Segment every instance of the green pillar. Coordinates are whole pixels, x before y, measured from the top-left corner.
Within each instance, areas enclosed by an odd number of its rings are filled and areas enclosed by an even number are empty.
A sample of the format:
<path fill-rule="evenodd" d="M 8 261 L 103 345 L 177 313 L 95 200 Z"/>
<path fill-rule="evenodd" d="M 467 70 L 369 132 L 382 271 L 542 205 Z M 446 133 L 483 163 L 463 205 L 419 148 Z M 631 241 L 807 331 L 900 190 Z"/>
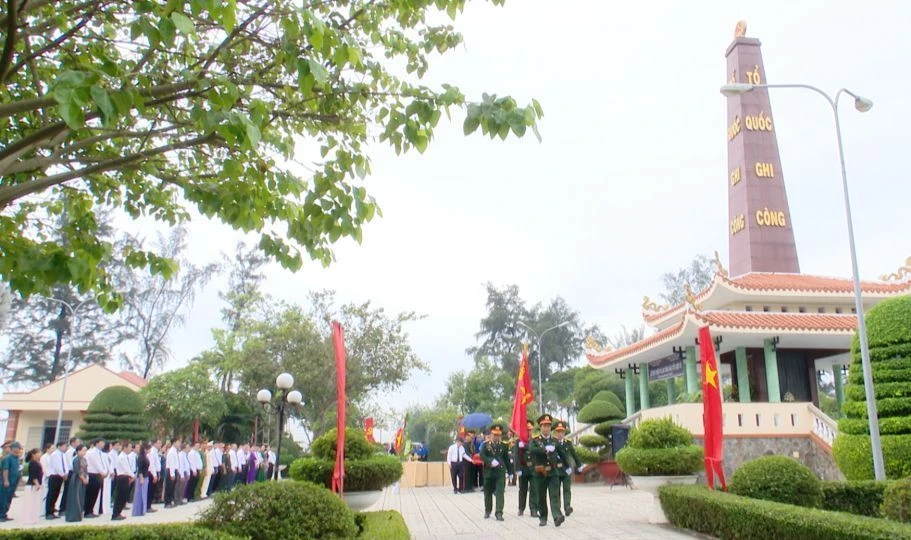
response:
<path fill-rule="evenodd" d="M 625 370 L 625 386 L 626 408 L 627 418 L 636 413 L 633 379 L 632 377 L 633 373 L 629 370 Z"/>
<path fill-rule="evenodd" d="M 668 399 L 668 404 L 673 405 L 676 400 L 676 385 L 675 378 L 673 377 L 666 380 L 667 393 Z"/>
<path fill-rule="evenodd" d="M 832 366 L 833 371 L 837 406 L 838 413 L 836 419 L 842 417 L 841 410 L 844 401 L 844 392 L 842 368 L 841 364 Z"/>
<path fill-rule="evenodd" d="M 686 392 L 692 394 L 700 391 L 701 383 L 698 377 L 696 367 L 696 354 L 694 346 L 688 346 L 686 349 L 685 365 L 686 377 Z"/>
<path fill-rule="evenodd" d="M 640 397 L 641 409 L 644 410 L 650 408 L 649 397 L 649 389 L 648 385 L 649 381 L 648 376 L 648 363 L 640 363 L 639 366 L 640 370 L 639 377 Z"/>
<path fill-rule="evenodd" d="M 743 403 L 747 403 L 751 402 L 748 367 L 746 351 L 745 347 L 737 347 L 735 350 L 735 354 L 737 370 L 738 388 L 739 401 Z"/>
<path fill-rule="evenodd" d="M 768 394 L 770 403 L 781 403 L 781 398 L 777 358 L 777 353 L 771 339 L 764 339 L 764 355 Z"/>

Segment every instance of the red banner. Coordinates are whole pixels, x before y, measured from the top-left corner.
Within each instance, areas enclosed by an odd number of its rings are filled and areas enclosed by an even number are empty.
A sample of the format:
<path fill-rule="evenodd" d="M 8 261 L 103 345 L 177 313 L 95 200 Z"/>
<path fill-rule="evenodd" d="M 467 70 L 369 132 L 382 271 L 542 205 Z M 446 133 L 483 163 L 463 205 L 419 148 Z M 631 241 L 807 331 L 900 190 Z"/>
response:
<path fill-rule="evenodd" d="M 462 422 L 463 416 L 460 416 L 459 419 L 458 430 L 458 434 L 459 440 L 464 440 L 464 439 L 467 434 L 465 428 L 462 424 Z"/>
<path fill-rule="evenodd" d="M 332 481 L 332 490 L 344 497 L 344 455 L 346 408 L 346 355 L 343 330 L 339 322 L 333 321 L 332 325 L 333 331 L 333 340 L 336 359 L 337 381 L 337 428 L 338 432 L 337 441 L 337 456 Z"/>
<path fill-rule="evenodd" d="M 371 444 L 375 443 L 374 434 L 374 420 L 371 416 L 371 418 L 365 418 L 365 434 L 367 439 Z"/>
<path fill-rule="evenodd" d="M 712 488 L 714 484 L 714 478 L 717 474 L 723 490 L 727 491 L 722 464 L 723 451 L 721 381 L 715 354 L 714 344 L 708 325 L 699 329 L 699 343 L 701 355 L 703 404 L 704 404 L 704 429 L 705 465 L 708 487 Z"/>
<path fill-rule="evenodd" d="M 514 408 L 510 427 L 517 435 L 521 441 L 527 443 L 530 435 L 527 425 L 527 405 L 534 400 L 533 390 L 529 371 L 528 360 L 528 348 L 526 344 L 523 348 L 522 357 L 520 363 L 514 402 Z"/>
<path fill-rule="evenodd" d="M 394 444 L 395 453 L 398 455 L 401 455 L 404 443 L 404 428 L 400 428 L 397 432 L 395 437 Z"/>

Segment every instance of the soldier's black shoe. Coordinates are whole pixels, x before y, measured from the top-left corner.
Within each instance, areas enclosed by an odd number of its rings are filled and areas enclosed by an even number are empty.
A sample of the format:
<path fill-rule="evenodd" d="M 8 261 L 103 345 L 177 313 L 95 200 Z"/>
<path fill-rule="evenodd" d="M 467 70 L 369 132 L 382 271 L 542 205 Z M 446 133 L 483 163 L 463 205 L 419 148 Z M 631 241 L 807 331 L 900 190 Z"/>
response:
<path fill-rule="evenodd" d="M 570 516 L 573 512 L 573 508 L 570 506 L 571 507 L 567 507 L 565 511 L 565 515 L 566 517 Z"/>
<path fill-rule="evenodd" d="M 534 518 L 539 517 L 539 513 L 536 511 L 532 511 L 530 515 L 530 517 Z"/>
<path fill-rule="evenodd" d="M 547 522 L 545 521 L 540 521 L 538 525 L 542 527 L 547 526 Z"/>
<path fill-rule="evenodd" d="M 484 517 L 485 519 L 489 519 L 490 515 L 490 513 L 489 512 L 485 512 Z"/>
<path fill-rule="evenodd" d="M 496 520 L 499 521 L 504 521 L 502 514 L 496 514 Z"/>
<path fill-rule="evenodd" d="M 524 512 L 524 510 L 520 510 L 518 513 L 518 516 L 523 516 Z"/>
<path fill-rule="evenodd" d="M 558 527 L 565 521 L 565 517 L 564 516 L 560 516 L 556 518 L 555 519 L 555 526 Z"/>

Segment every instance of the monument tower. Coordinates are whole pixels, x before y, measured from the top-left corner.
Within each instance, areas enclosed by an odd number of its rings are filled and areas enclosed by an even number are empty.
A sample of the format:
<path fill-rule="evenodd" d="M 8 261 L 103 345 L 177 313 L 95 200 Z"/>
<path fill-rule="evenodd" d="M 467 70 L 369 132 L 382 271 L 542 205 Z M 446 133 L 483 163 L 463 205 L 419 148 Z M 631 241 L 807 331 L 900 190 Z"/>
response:
<path fill-rule="evenodd" d="M 757 88 L 750 92 L 727 98 L 728 180 L 729 202 L 729 269 L 732 277 L 754 272 L 800 273 L 799 264 L 768 92 L 766 88 Z M 745 37 L 746 23 L 740 20 L 736 27 L 734 40 L 726 51 L 727 65 L 727 82 L 732 83 L 766 84 L 766 75 L 758 39 Z"/>

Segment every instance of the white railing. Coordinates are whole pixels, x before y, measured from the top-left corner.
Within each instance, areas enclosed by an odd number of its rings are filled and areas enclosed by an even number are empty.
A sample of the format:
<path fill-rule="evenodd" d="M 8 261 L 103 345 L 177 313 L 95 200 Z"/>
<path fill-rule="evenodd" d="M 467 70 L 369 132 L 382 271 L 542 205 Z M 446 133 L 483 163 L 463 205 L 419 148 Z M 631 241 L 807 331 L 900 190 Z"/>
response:
<path fill-rule="evenodd" d="M 814 433 L 823 441 L 830 446 L 837 432 L 836 423 L 809 402 L 753 403 L 725 402 L 722 407 L 723 429 L 724 435 L 739 436 L 807 436 Z M 697 437 L 704 436 L 703 403 L 682 403 L 661 407 L 652 408 L 637 412 L 624 421 L 633 428 L 642 420 L 662 418 L 670 418 L 677 424 L 687 429 Z"/>
<path fill-rule="evenodd" d="M 831 448 L 837 435 L 837 422 L 831 418 L 811 403 L 808 408 L 813 418 L 813 433 L 824 443 Z"/>

